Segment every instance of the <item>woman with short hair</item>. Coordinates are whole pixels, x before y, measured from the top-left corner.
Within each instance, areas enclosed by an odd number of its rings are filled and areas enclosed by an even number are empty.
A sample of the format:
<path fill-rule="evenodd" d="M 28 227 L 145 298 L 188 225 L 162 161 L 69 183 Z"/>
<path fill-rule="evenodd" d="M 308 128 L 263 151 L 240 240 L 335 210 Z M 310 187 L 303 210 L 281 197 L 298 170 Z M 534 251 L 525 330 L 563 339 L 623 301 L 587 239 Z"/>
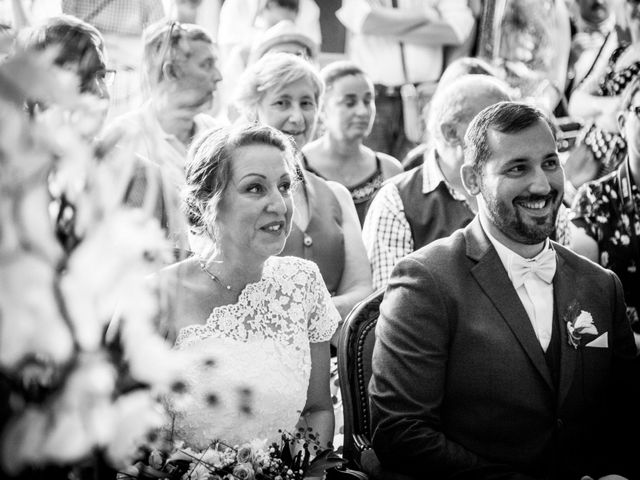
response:
<path fill-rule="evenodd" d="M 349 190 L 361 224 L 363 224 L 369 205 L 385 180 L 404 171 L 398 160 L 382 152 L 375 152 L 362 143 L 371 131 L 376 112 L 373 82 L 360 68 L 350 61 L 339 61 L 327 65 L 320 73 L 325 85 L 325 91 L 320 116 L 325 133 L 318 139 L 306 145 L 303 150 L 306 169 L 323 178 L 341 183 Z"/>
<path fill-rule="evenodd" d="M 296 206 L 292 230 L 282 254 L 293 255 L 312 260 L 318 264 L 326 285 L 333 297 L 334 304 L 344 319 L 355 304 L 372 292 L 370 266 L 364 249 L 358 218 L 350 195 L 346 188 L 336 182 L 326 181 L 303 169 L 298 169 L 302 185 L 293 193 Z M 298 149 L 302 149 L 313 136 L 323 89 L 323 83 L 315 69 L 310 63 L 299 57 L 288 53 L 268 53 L 245 71 L 236 89 L 236 104 L 247 122 L 269 125 L 292 137 Z"/>

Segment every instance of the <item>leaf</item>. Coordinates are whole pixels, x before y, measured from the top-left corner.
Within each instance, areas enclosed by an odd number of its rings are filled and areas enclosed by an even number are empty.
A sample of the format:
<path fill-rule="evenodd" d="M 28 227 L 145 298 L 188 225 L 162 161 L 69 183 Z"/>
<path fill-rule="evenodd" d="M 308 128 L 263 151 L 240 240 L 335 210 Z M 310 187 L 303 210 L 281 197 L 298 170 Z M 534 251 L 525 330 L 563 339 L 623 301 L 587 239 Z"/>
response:
<path fill-rule="evenodd" d="M 288 439 L 283 439 L 282 452 L 281 457 L 280 457 L 284 465 L 291 467 L 293 463 L 293 459 L 291 454 L 291 450 L 290 443 Z"/>
<path fill-rule="evenodd" d="M 308 469 L 305 472 L 305 476 L 322 476 L 326 470 L 346 464 L 347 460 L 343 458 L 332 450 L 330 449 L 325 449 L 318 454 L 311 462 Z"/>

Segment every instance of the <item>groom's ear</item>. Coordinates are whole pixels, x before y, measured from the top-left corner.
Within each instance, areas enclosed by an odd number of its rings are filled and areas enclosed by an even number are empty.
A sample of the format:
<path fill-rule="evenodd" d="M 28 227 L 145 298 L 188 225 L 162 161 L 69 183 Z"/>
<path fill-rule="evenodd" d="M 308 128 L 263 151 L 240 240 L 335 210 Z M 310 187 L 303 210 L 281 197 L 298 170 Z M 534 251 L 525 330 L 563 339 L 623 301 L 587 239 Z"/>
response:
<path fill-rule="evenodd" d="M 472 166 L 468 164 L 463 164 L 460 170 L 461 179 L 465 189 L 469 194 L 474 196 L 480 193 L 480 174 Z"/>

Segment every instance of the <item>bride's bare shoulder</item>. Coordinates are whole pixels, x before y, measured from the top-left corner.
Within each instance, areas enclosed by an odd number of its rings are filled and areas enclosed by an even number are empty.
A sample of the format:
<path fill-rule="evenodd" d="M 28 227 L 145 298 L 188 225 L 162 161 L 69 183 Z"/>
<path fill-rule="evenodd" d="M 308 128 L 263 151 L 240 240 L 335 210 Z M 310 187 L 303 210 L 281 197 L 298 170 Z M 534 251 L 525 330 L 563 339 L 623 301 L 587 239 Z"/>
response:
<path fill-rule="evenodd" d="M 193 257 L 191 257 L 186 259 L 169 265 L 163 268 L 153 275 L 150 280 L 158 283 L 159 288 L 163 289 L 169 289 L 169 291 L 174 291 L 181 288 L 188 287 L 189 283 L 194 277 L 194 273 L 199 270 L 199 262 Z"/>

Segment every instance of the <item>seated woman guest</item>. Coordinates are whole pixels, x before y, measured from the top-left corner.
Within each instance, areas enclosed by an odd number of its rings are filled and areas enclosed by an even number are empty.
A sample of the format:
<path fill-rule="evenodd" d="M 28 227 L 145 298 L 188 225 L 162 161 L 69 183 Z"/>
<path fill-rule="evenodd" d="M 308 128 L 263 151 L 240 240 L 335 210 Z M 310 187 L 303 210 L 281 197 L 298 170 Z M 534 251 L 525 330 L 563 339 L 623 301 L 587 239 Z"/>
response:
<path fill-rule="evenodd" d="M 355 304 L 371 292 L 371 274 L 363 244 L 357 215 L 350 195 L 346 188 L 335 182 L 328 182 L 305 170 L 299 170 L 301 184 L 294 194 L 295 209 L 292 231 L 282 253 L 312 260 L 317 263 L 325 283 L 333 298 L 334 303 L 343 318 L 348 314 Z M 299 150 L 311 139 L 316 122 L 319 102 L 323 87 L 322 82 L 312 65 L 298 56 L 285 53 L 268 53 L 245 71 L 240 79 L 236 92 L 236 101 L 241 113 L 247 121 L 271 126 L 292 137 Z"/>
<path fill-rule="evenodd" d="M 324 130 L 322 137 L 306 145 L 303 150 L 304 168 L 323 178 L 341 183 L 349 189 L 362 226 L 365 216 L 371 201 L 385 180 L 403 171 L 398 160 L 384 153 L 373 151 L 362 143 L 371 131 L 376 112 L 374 87 L 370 79 L 358 66 L 348 61 L 339 61 L 327 65 L 320 73 L 325 85 L 325 92 L 320 117 Z"/>
<path fill-rule="evenodd" d="M 324 447 L 332 439 L 334 424 L 329 388 L 329 341 L 337 326 L 339 317 L 315 263 L 294 257 L 279 257 L 292 227 L 293 209 L 293 187 L 296 181 L 294 150 L 289 139 L 273 127 L 253 126 L 223 127 L 209 131 L 195 141 L 190 151 L 186 172 L 185 204 L 189 220 L 200 247 L 194 256 L 164 269 L 159 276 L 161 291 L 168 297 L 169 313 L 164 329 L 177 348 L 187 352 L 193 360 L 186 369 L 188 394 L 169 402 L 175 415 L 173 429 L 178 438 L 197 448 L 205 447 L 216 438 L 232 445 L 257 439 L 278 439 L 278 429 L 293 432 L 297 423 L 304 427 L 311 427 Z M 256 400 L 249 404 L 252 414 L 237 408 L 242 395 L 249 395 Z M 215 364 L 207 359 L 215 354 Z"/>
<path fill-rule="evenodd" d="M 572 207 L 572 220 L 575 228 L 571 235 L 571 249 L 615 272 L 622 281 L 629 317 L 635 330 L 640 331 L 639 313 L 640 309 L 640 239 L 640 125 L 640 119 L 637 113 L 640 108 L 640 80 L 637 76 L 624 93 L 620 113 L 618 117 L 620 129 L 629 146 L 626 157 L 616 171 L 594 181 L 584 184 L 578 191 Z"/>

